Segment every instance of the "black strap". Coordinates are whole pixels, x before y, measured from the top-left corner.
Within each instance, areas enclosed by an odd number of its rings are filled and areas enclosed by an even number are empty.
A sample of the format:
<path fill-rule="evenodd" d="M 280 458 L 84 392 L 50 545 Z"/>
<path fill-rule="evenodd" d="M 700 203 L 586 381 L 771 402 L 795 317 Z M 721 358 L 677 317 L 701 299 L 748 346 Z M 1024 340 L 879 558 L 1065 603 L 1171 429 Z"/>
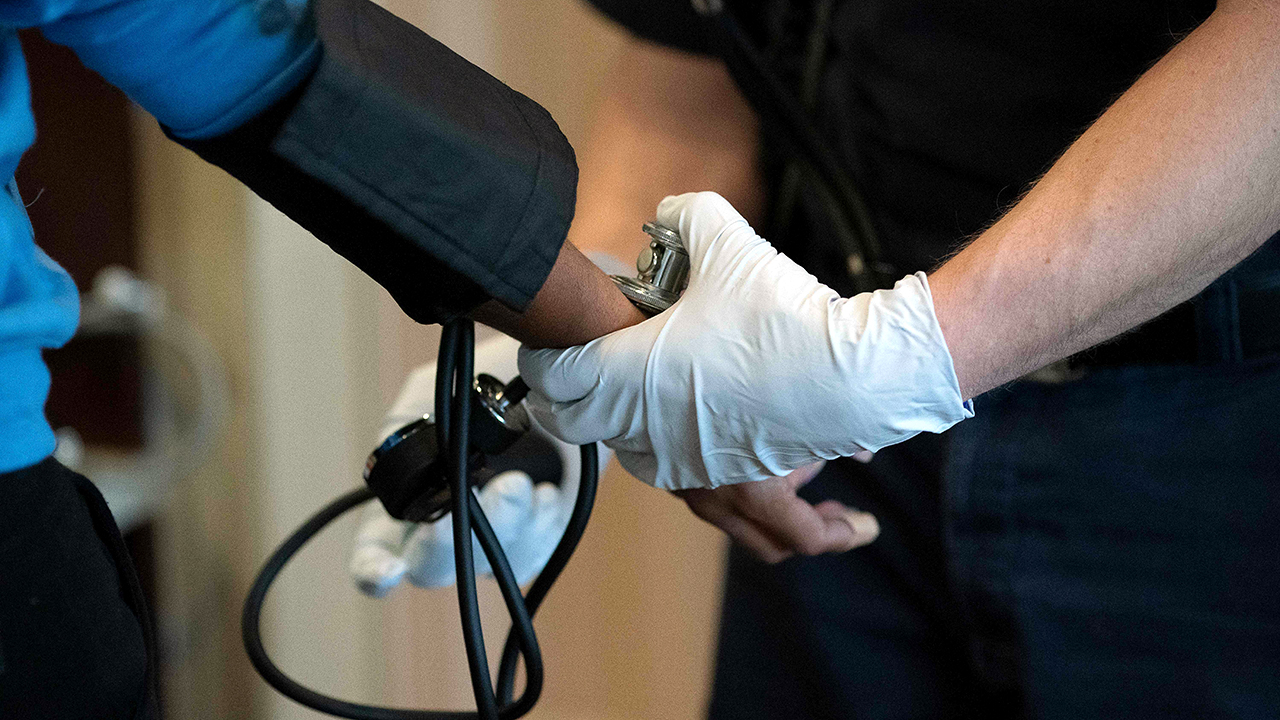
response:
<path fill-rule="evenodd" d="M 837 156 L 816 128 L 799 101 L 773 72 L 731 11 L 718 2 L 695 3 L 695 7 L 709 18 L 712 45 L 728 67 L 744 94 L 763 122 L 776 124 L 785 130 L 781 137 L 792 146 L 818 180 L 816 187 L 819 198 L 828 209 L 850 273 L 858 291 L 891 286 L 898 274 L 882 257 L 879 241 L 867 203 L 857 185 L 837 161 Z"/>
<path fill-rule="evenodd" d="M 817 104 L 820 77 L 826 62 L 827 47 L 830 34 L 830 22 L 835 0 L 818 0 L 814 7 L 807 37 L 800 89 L 800 100 L 805 113 L 812 113 Z M 779 235 L 790 227 L 802 183 L 808 183 L 810 178 L 805 177 L 803 164 L 795 157 L 786 162 L 771 216 L 771 237 Z"/>

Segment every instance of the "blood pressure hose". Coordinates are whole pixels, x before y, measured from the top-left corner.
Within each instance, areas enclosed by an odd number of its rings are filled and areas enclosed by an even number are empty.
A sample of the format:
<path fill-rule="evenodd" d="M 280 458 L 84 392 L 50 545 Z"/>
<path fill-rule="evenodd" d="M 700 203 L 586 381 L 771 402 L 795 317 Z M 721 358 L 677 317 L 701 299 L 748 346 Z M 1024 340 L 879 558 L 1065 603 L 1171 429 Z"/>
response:
<path fill-rule="evenodd" d="M 566 531 L 547 564 L 523 596 L 500 544 L 470 486 L 470 422 L 474 351 L 474 327 L 468 319 L 445 324 L 439 352 L 435 401 L 437 445 L 445 455 L 454 538 L 471 538 L 472 530 L 491 565 L 513 623 L 500 664 L 496 694 L 490 676 L 478 607 L 472 542 L 454 542 L 458 597 L 468 662 L 478 709 L 474 712 L 414 710 L 365 705 L 342 700 L 309 689 L 286 675 L 268 656 L 260 634 L 260 618 L 266 595 L 280 571 L 305 543 L 336 518 L 375 496 L 370 488 L 356 489 L 334 500 L 294 531 L 267 561 L 246 598 L 242 616 L 242 637 L 250 660 L 266 681 L 279 692 L 312 709 L 353 720 L 512 720 L 526 714 L 537 701 L 543 684 L 543 665 L 531 619 L 575 549 L 587 525 L 595 497 L 598 479 L 598 456 L 595 444 L 581 446 L 581 481 Z M 517 657 L 524 656 L 526 671 L 525 689 L 519 698 L 513 701 Z M 508 394 L 522 395 L 528 390 L 518 378 L 507 386 Z"/>
<path fill-rule="evenodd" d="M 474 328 L 468 319 L 445 324 L 439 354 L 435 401 L 435 449 L 442 455 L 452 517 L 458 597 L 468 661 L 478 710 L 474 712 L 410 710 L 357 704 L 318 693 L 289 678 L 269 659 L 260 637 L 260 616 L 268 589 L 284 566 L 308 540 L 340 515 L 376 496 L 373 490 L 364 487 L 337 498 L 302 525 L 272 554 L 250 589 L 242 615 L 242 635 L 250 660 L 266 681 L 283 694 L 315 710 L 356 720 L 511 720 L 527 713 L 539 698 L 544 672 L 531 619 L 581 539 L 593 505 L 598 479 L 598 457 L 595 445 L 581 446 L 581 482 L 565 535 L 526 595 L 522 595 L 501 546 L 470 487 L 473 458 L 471 428 Z M 856 184 L 842 169 L 799 102 L 790 96 L 730 11 L 719 0 L 694 0 L 694 7 L 711 18 L 715 44 L 757 110 L 778 120 L 820 181 L 829 211 L 848 235 L 846 251 L 851 275 L 865 289 L 890 285 L 897 272 L 881 259 L 880 248 L 867 206 Z M 663 311 L 677 298 L 687 282 L 689 259 L 676 232 L 655 224 L 643 226 L 652 240 L 637 262 L 638 277 L 612 276 L 621 291 L 648 315 Z M 471 538 L 473 531 L 494 572 L 513 622 L 500 662 L 496 692 L 488 668 L 478 608 Z M 528 389 L 518 377 L 495 395 L 503 404 L 518 404 Z M 521 698 L 513 700 L 517 658 L 525 658 L 526 682 Z M 443 493 L 427 502 L 443 503 Z M 386 495 L 377 495 L 391 511 Z"/>
<path fill-rule="evenodd" d="M 279 692 L 311 709 L 355 720 L 512 720 L 526 714 L 538 700 L 543 684 L 543 663 L 531 619 L 576 548 L 590 516 L 598 484 L 598 456 L 595 444 L 581 446 L 581 479 L 567 528 L 546 565 L 523 596 L 500 544 L 471 488 L 485 453 L 500 453 L 529 428 L 519 404 L 530 388 L 518 377 L 505 385 L 488 375 L 474 376 L 474 325 L 464 318 L 444 325 L 438 356 L 434 416 L 410 423 L 391 435 L 371 456 L 364 475 L 368 485 L 335 499 L 293 532 L 268 560 L 255 581 L 244 604 L 241 631 L 246 650 L 255 669 Z M 451 512 L 458 597 L 465 647 L 478 711 L 437 711 L 398 709 L 353 703 L 315 692 L 287 676 L 267 655 L 260 633 L 261 612 L 267 593 L 278 574 L 303 545 L 334 519 L 376 496 L 394 518 L 414 521 L 433 520 Z M 654 222 L 643 226 L 651 241 L 637 260 L 637 277 L 611 276 L 622 293 L 646 314 L 660 313 L 676 301 L 688 282 L 689 258 L 678 233 Z M 493 570 L 512 622 L 499 666 L 496 691 L 489 670 L 478 607 L 472 541 L 473 531 Z M 526 683 L 520 698 L 513 699 L 518 658 L 524 657 Z"/>

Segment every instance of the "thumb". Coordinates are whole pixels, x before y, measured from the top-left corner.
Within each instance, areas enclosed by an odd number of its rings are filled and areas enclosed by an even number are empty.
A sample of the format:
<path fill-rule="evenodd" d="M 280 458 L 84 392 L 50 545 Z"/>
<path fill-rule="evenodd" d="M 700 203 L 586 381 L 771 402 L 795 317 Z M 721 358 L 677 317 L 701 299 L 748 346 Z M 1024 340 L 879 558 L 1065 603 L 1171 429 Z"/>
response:
<path fill-rule="evenodd" d="M 534 349 L 521 345 L 518 355 L 518 366 L 520 375 L 528 385 L 551 401 L 559 403 L 576 401 L 584 397 L 600 383 L 601 373 L 599 339 L 585 345 L 562 349 Z"/>
<path fill-rule="evenodd" d="M 826 520 L 831 527 L 835 527 L 842 523 L 846 526 L 844 531 L 850 539 L 849 549 L 860 547 L 872 542 L 880 535 L 880 525 L 874 515 L 857 509 L 846 506 L 835 500 L 826 500 L 815 506 L 815 510 Z"/>
<path fill-rule="evenodd" d="M 530 475 L 520 470 L 508 470 L 491 479 L 479 493 L 479 502 L 495 533 L 504 550 L 509 549 L 531 521 L 535 502 L 533 483 Z"/>
<path fill-rule="evenodd" d="M 403 542 L 407 525 L 390 517 L 380 504 L 374 503 L 365 514 L 365 519 L 356 536 L 348 568 L 353 581 L 362 592 L 373 597 L 383 597 L 401 581 L 408 568 L 407 564 L 401 556 Z"/>
<path fill-rule="evenodd" d="M 712 248 L 717 245 L 717 241 L 740 229 L 747 229 L 747 237 L 761 243 L 765 242 L 754 233 L 745 219 L 725 198 L 715 192 L 705 191 L 665 197 L 658 205 L 656 216 L 658 223 L 678 231 L 690 256 L 691 270 L 691 283 L 697 275 L 705 273 L 711 265 Z"/>

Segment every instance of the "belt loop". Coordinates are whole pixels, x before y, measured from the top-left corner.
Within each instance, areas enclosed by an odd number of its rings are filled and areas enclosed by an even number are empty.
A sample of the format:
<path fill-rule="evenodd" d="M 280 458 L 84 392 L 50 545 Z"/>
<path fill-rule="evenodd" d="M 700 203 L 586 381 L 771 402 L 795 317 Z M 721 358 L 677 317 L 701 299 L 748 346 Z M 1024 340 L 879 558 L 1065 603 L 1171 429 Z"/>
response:
<path fill-rule="evenodd" d="M 1241 362 L 1244 357 L 1240 330 L 1238 292 L 1237 283 L 1229 275 L 1218 279 L 1193 300 L 1195 311 L 1196 331 L 1198 348 L 1197 357 L 1199 363 L 1206 364 L 1225 362 Z"/>

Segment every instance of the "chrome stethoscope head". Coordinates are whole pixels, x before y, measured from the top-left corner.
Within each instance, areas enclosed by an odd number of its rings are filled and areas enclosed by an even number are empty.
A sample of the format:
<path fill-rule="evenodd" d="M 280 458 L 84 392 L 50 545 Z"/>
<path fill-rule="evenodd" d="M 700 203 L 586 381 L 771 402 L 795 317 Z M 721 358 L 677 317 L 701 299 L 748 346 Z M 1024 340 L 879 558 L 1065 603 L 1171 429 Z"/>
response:
<path fill-rule="evenodd" d="M 677 232 L 664 226 L 653 223 L 645 223 L 642 228 L 650 237 L 649 245 L 639 254 L 636 264 L 638 274 L 634 278 L 621 275 L 611 275 L 613 280 L 628 299 L 648 315 L 655 315 L 669 308 L 678 298 L 687 285 L 690 260 Z"/>

